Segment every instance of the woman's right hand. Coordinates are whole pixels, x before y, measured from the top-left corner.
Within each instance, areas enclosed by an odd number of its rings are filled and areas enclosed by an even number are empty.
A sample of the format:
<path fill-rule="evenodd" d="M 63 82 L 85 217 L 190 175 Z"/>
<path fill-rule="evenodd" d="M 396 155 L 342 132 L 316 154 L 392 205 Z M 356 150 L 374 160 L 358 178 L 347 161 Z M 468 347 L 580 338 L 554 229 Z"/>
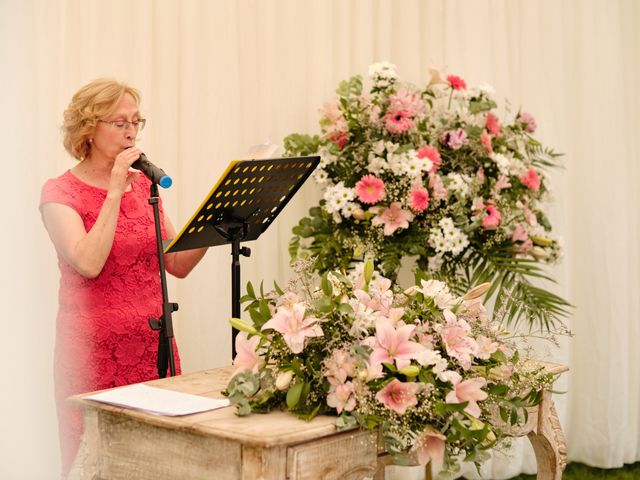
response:
<path fill-rule="evenodd" d="M 134 162 L 139 159 L 142 152 L 138 147 L 132 147 L 124 150 L 117 155 L 112 168 L 111 173 L 108 191 L 108 196 L 110 195 L 116 198 L 121 198 L 124 193 L 129 187 L 134 180 L 138 177 L 139 173 L 130 173 L 129 170 Z"/>

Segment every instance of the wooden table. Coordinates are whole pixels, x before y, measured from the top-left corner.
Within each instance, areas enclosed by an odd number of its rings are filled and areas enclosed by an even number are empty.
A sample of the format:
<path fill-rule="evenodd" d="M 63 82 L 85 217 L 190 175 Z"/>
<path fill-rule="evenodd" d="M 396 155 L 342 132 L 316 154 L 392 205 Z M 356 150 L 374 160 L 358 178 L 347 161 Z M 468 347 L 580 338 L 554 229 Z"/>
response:
<path fill-rule="evenodd" d="M 335 417 L 320 416 L 307 423 L 288 413 L 277 411 L 266 415 L 254 414 L 244 417 L 236 416 L 232 407 L 181 417 L 164 417 L 87 400 L 81 395 L 72 399 L 84 406 L 85 431 L 79 453 L 69 478 L 73 480 L 166 480 L 170 479 L 207 480 L 277 480 L 384 479 L 384 466 L 388 461 L 376 432 L 355 429 L 344 432 L 336 432 Z M 562 433 L 550 395 L 546 391 L 542 404 L 531 412 L 528 424 L 511 434 L 516 435 L 528 434 L 535 451 L 538 464 L 538 479 L 560 479 L 566 462 L 566 450 Z M 187 374 L 177 377 L 147 382 L 151 386 L 215 398 L 223 398 L 220 392 L 225 388 L 232 369 L 228 367 Z M 559 365 L 547 365 L 550 371 L 559 373 L 567 369 Z"/>

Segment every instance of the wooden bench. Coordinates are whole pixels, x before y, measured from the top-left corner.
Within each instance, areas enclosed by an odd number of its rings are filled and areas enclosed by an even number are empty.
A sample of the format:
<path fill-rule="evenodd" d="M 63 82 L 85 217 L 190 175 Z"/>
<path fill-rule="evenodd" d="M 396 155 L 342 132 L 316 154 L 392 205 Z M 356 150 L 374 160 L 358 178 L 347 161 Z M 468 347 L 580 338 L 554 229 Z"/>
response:
<path fill-rule="evenodd" d="M 336 432 L 334 416 L 320 416 L 307 423 L 286 412 L 275 411 L 266 415 L 254 414 L 239 418 L 232 407 L 181 417 L 164 417 L 87 400 L 80 395 L 71 399 L 84 407 L 85 431 L 79 452 L 70 475 L 69 480 L 166 480 L 170 479 L 209 480 L 312 480 L 323 479 L 358 480 L 367 478 L 385 480 L 385 465 L 389 462 L 376 432 L 357 429 L 341 432 Z M 513 435 L 528 435 L 534 448 L 538 465 L 538 479 L 560 479 L 566 462 L 566 446 L 550 393 L 545 392 L 542 404 L 531 411 L 527 425 L 509 433 Z M 226 367 L 148 382 L 152 386 L 214 398 L 223 398 L 220 393 L 225 387 L 233 369 Z M 568 369 L 560 365 L 544 364 L 552 373 L 560 373 Z"/>

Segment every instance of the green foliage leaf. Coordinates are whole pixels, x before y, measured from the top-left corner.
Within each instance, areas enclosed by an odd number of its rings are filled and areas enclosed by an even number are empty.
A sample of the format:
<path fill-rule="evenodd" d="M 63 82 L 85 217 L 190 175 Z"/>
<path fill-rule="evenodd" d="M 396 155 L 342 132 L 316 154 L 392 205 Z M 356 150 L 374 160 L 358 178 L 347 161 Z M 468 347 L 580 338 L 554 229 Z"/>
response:
<path fill-rule="evenodd" d="M 304 384 L 303 382 L 297 382 L 292 386 L 290 387 L 287 393 L 286 398 L 286 403 L 289 410 L 294 410 L 300 400 Z"/>

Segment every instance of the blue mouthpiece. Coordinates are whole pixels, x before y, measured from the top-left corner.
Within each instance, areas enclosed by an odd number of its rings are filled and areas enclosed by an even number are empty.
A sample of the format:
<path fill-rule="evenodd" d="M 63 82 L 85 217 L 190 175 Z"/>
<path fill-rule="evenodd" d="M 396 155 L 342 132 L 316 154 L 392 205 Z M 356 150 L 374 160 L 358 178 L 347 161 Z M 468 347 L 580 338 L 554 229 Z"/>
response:
<path fill-rule="evenodd" d="M 165 189 L 170 187 L 172 185 L 172 181 L 171 177 L 164 175 L 166 176 L 161 177 L 158 183 L 161 187 L 165 188 Z"/>

